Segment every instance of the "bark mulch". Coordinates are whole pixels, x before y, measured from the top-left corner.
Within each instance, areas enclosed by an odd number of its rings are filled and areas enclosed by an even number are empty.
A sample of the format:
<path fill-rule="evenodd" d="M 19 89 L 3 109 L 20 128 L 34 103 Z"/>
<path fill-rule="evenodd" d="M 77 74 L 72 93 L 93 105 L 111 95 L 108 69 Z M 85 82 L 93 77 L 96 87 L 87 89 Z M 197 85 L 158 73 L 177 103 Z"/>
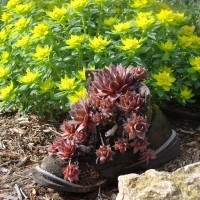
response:
<path fill-rule="evenodd" d="M 117 192 L 118 194 L 117 185 L 117 181 L 108 187 L 88 194 L 72 194 L 60 192 L 40 186 L 34 183 L 31 176 L 31 171 L 47 154 L 48 147 L 56 136 L 60 135 L 59 127 L 62 121 L 49 121 L 41 119 L 38 116 L 31 114 L 24 116 L 17 112 L 6 112 L 4 113 L 0 113 L 0 199 L 5 199 L 14 200 L 18 199 L 43 200 L 60 200 L 64 199 L 71 200 L 78 200 L 82 199 L 93 200 L 101 199 L 106 200 L 110 200 L 115 199 Z M 181 119 L 174 119 L 168 116 L 168 119 L 173 129 L 177 131 L 179 135 L 181 150 L 181 155 L 174 160 L 159 168 L 158 170 L 173 171 L 188 164 L 198 162 L 200 159 L 200 123 L 193 121 Z"/>

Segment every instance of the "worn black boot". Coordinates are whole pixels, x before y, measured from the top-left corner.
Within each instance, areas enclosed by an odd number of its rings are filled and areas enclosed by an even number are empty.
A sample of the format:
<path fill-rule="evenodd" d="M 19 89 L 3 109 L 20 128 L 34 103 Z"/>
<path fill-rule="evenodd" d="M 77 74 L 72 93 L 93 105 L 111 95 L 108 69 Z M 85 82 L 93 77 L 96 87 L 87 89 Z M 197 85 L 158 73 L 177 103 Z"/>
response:
<path fill-rule="evenodd" d="M 154 150 L 156 155 L 156 159 L 152 160 L 147 164 L 146 160 L 141 160 L 136 157 L 133 157 L 133 153 L 129 150 L 123 154 L 117 154 L 113 156 L 113 160 L 109 161 L 104 164 L 98 165 L 96 167 L 102 177 L 102 180 L 93 185 L 88 186 L 75 184 L 70 182 L 63 179 L 63 168 L 67 165 L 66 162 L 61 160 L 57 157 L 53 155 L 50 155 L 45 158 L 39 167 L 38 165 L 33 171 L 33 177 L 34 181 L 42 185 L 58 190 L 69 192 L 84 193 L 92 191 L 99 187 L 100 185 L 104 185 L 108 180 L 117 178 L 117 176 L 127 173 L 136 172 L 139 170 L 144 170 L 159 167 L 167 163 L 173 159 L 180 154 L 179 142 L 177 134 L 174 130 L 171 130 L 165 117 L 158 107 L 155 107 L 154 109 L 152 121 L 151 126 L 147 134 L 148 140 L 150 144 L 150 148 Z"/>

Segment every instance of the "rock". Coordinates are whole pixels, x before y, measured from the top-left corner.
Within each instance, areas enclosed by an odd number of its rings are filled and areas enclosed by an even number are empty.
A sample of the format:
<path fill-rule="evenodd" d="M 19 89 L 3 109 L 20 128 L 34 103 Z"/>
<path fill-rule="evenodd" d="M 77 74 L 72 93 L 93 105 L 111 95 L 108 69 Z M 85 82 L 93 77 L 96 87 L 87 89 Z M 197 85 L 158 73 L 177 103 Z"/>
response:
<path fill-rule="evenodd" d="M 120 176 L 118 178 L 118 184 L 119 192 L 117 196 L 116 200 L 155 200 L 153 199 L 160 200 L 175 200 L 179 199 L 188 200 L 200 200 L 200 162 L 196 162 L 198 163 L 191 164 L 181 168 L 171 173 L 169 172 L 161 172 L 151 169 L 140 175 L 138 174 L 131 174 Z"/>

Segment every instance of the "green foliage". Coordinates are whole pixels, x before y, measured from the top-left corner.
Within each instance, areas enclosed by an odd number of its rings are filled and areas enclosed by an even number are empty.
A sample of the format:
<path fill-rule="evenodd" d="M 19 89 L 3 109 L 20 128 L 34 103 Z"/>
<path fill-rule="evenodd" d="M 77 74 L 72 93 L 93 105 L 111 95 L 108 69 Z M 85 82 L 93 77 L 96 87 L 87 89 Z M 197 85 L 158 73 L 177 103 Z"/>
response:
<path fill-rule="evenodd" d="M 70 104 L 78 101 L 80 97 L 86 97 L 86 92 L 84 88 L 85 80 L 84 72 L 86 68 L 101 68 L 107 66 L 111 63 L 126 65 L 143 65 L 148 69 L 149 77 L 147 83 L 152 90 L 153 99 L 158 102 L 174 99 L 182 103 L 189 102 L 200 94 L 200 85 L 198 81 L 200 77 L 200 59 L 199 52 L 200 48 L 199 25 L 199 6 L 192 10 L 192 3 L 188 3 L 188 7 L 184 5 L 184 13 L 173 10 L 167 4 L 150 0 L 71 0 L 33 1 L 11 0 L 1 5 L 0 56 L 0 96 L 1 102 L 0 107 L 5 110 L 14 107 L 26 112 L 30 111 L 40 113 L 50 112 L 67 109 Z"/>

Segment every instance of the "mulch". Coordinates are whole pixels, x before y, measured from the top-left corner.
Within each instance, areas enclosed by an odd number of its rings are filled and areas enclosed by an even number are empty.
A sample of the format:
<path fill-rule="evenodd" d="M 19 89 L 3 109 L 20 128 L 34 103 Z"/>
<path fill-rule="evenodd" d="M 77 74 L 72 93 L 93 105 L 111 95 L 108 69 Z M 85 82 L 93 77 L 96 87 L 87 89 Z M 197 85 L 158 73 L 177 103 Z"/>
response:
<path fill-rule="evenodd" d="M 0 199 L 5 199 L 14 200 L 19 199 L 42 200 L 61 200 L 65 199 L 70 200 L 78 200 L 82 199 L 93 200 L 111 200 L 115 199 L 118 192 L 117 185 L 117 180 L 105 188 L 86 194 L 72 194 L 60 192 L 40 186 L 33 182 L 31 175 L 32 169 L 40 163 L 43 158 L 47 155 L 47 150 L 53 139 L 61 134 L 59 127 L 63 120 L 51 121 L 42 119 L 37 116 L 38 115 L 28 114 L 24 116 L 20 113 L 16 112 L 4 112 L 0 114 Z M 181 155 L 174 160 L 159 168 L 156 170 L 173 171 L 188 164 L 194 163 L 200 161 L 200 123 L 196 121 L 192 121 L 185 119 L 175 119 L 170 116 L 167 117 L 172 128 L 178 132 L 180 141 Z"/>

